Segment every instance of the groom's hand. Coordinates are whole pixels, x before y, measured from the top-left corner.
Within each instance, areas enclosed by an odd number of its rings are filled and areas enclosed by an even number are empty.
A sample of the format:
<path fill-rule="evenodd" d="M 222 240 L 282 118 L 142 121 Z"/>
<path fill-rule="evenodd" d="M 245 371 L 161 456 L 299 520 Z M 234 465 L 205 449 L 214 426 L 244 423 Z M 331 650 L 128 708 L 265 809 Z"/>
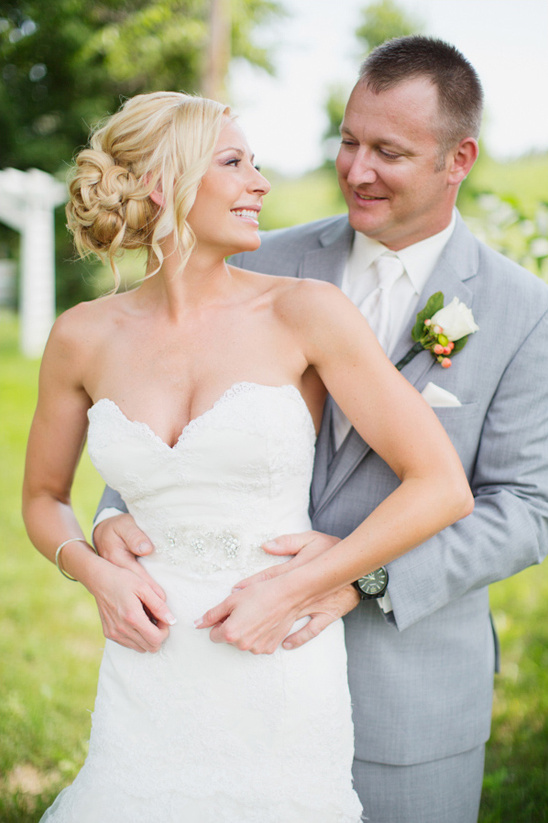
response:
<path fill-rule="evenodd" d="M 326 551 L 339 542 L 341 538 L 311 530 L 305 532 L 281 535 L 263 544 L 262 547 L 265 552 L 277 556 L 289 556 L 291 559 L 284 563 L 269 567 L 237 583 L 233 590 L 237 590 L 245 588 L 251 584 L 275 578 L 309 562 Z"/>
<path fill-rule="evenodd" d="M 153 589 L 158 596 L 165 601 L 166 597 L 164 591 L 153 579 L 139 562 L 137 558 L 146 556 L 154 551 L 154 546 L 147 536 L 136 524 L 132 516 L 126 513 L 117 515 L 104 520 L 95 527 L 93 534 L 94 544 L 100 556 L 117 566 L 128 569 L 138 576 Z"/>
<path fill-rule="evenodd" d="M 302 533 L 282 535 L 264 544 L 263 549 L 268 553 L 279 556 L 291 556 L 290 560 L 285 563 L 270 567 L 236 584 L 234 591 L 241 590 L 254 583 L 270 579 L 286 573 L 297 567 L 305 564 L 335 545 L 340 539 L 334 536 L 310 530 Z M 287 649 L 298 648 L 321 633 L 329 625 L 346 614 L 358 605 L 360 598 L 353 586 L 345 587 L 315 603 L 311 612 L 309 622 L 299 630 L 285 638 L 282 645 Z"/>
<path fill-rule="evenodd" d="M 282 645 L 285 649 L 290 650 L 301 646 L 318 635 L 328 626 L 349 612 L 359 604 L 360 598 L 354 587 L 349 585 L 328 596 L 316 602 L 311 610 L 309 622 L 299 630 L 285 638 Z"/>

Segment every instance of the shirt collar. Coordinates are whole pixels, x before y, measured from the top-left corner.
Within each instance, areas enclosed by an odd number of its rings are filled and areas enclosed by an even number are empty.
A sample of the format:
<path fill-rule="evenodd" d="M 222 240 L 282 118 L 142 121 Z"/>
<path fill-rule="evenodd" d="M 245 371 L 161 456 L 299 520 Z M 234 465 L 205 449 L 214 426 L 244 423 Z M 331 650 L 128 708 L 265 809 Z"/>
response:
<path fill-rule="evenodd" d="M 456 213 L 453 209 L 451 221 L 447 227 L 440 232 L 434 235 L 398 251 L 397 255 L 402 262 L 413 288 L 417 295 L 421 293 L 428 279 L 432 273 L 445 246 L 453 233 L 456 222 Z M 364 272 L 380 256 L 387 251 L 387 247 L 361 233 L 356 232 L 351 253 L 353 273 Z"/>
<path fill-rule="evenodd" d="M 454 230 L 456 222 L 456 214 L 454 210 L 448 226 L 440 232 L 399 251 L 398 255 L 403 264 L 416 293 L 420 294 L 425 286 Z"/>

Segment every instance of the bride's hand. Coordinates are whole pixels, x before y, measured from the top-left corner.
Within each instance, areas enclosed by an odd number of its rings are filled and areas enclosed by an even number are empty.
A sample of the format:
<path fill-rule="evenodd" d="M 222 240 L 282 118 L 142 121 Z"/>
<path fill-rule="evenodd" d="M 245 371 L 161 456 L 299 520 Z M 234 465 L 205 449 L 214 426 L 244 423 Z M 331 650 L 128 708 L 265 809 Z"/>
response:
<path fill-rule="evenodd" d="M 210 628 L 210 637 L 213 642 L 231 644 L 243 651 L 249 651 L 255 654 L 272 654 L 287 636 L 296 621 L 306 615 L 299 604 L 300 599 L 287 584 L 287 576 L 251 584 L 242 590 L 234 592 L 220 604 L 206 612 L 196 623 L 197 629 Z"/>
<path fill-rule="evenodd" d="M 110 566 L 94 576 L 93 581 L 86 586 L 96 600 L 105 637 L 126 647 L 142 653 L 158 651 L 169 634 L 169 627 L 176 622 L 163 600 L 150 585 L 132 571 L 114 566 Z"/>
<path fill-rule="evenodd" d="M 227 642 L 254 653 L 272 653 L 281 643 L 285 649 L 295 649 L 319 635 L 326 627 L 352 610 L 359 602 L 359 597 L 353 586 L 347 586 L 309 605 L 304 615 L 297 610 L 284 615 L 282 610 L 280 622 L 269 628 L 265 590 L 257 585 L 281 577 L 306 564 L 339 542 L 339 538 L 312 530 L 307 532 L 283 535 L 263 545 L 266 552 L 279 556 L 290 555 L 291 559 L 284 563 L 270 567 L 237 583 L 231 596 L 204 615 L 197 628 L 212 628 L 210 635 L 213 642 Z M 260 609 L 261 625 L 256 623 L 252 626 L 239 623 L 244 614 L 244 603 L 233 597 L 251 587 L 255 589 L 253 596 L 258 599 L 249 602 Z M 288 635 L 295 621 L 304 616 L 309 618 L 305 625 Z M 273 603 L 277 613 L 282 603 Z M 279 595 L 283 597 L 286 592 L 282 590 Z M 252 613 L 249 619 L 256 619 Z"/>

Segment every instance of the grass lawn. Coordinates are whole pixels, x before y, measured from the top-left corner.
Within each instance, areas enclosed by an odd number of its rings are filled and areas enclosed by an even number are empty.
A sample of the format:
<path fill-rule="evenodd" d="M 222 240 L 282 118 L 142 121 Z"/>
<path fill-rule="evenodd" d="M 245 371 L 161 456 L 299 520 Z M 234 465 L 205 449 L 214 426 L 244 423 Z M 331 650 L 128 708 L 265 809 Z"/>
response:
<path fill-rule="evenodd" d="M 80 767 L 85 753 L 103 640 L 94 601 L 84 588 L 61 577 L 56 569 L 36 552 L 26 536 L 20 514 L 20 500 L 25 444 L 36 400 L 38 362 L 25 359 L 18 353 L 16 323 L 12 316 L 0 313 L 0 449 L 2 469 L 0 473 L 0 626 L 0 655 L 2 675 L 0 679 L 0 822 L 7 823 L 29 823 L 38 819 L 61 785 L 70 780 Z M 90 523 L 102 484 L 85 454 L 75 483 L 74 504 L 83 525 Z"/>
<path fill-rule="evenodd" d="M 26 360 L 17 351 L 17 323 L 11 314 L 0 314 L 0 449 L 2 470 L 0 474 L 0 617 L 2 629 L 0 635 L 0 823 L 34 823 L 62 786 L 70 781 L 84 761 L 103 639 L 93 599 L 80 585 L 68 582 L 29 545 L 20 516 L 20 497 L 25 443 L 36 398 L 38 362 Z M 548 823 L 548 564 L 491 587 L 492 605 L 502 644 L 502 673 L 497 677 L 493 733 L 488 752 L 481 823 Z M 74 504 L 85 530 L 89 526 L 102 486 L 85 453 L 75 483 Z"/>

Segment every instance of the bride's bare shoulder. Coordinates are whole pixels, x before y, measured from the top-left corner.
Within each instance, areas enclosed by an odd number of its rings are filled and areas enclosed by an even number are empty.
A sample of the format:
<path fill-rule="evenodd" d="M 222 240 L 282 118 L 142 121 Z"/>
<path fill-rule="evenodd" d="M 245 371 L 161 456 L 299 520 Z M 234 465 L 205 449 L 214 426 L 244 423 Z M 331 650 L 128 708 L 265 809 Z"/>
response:
<path fill-rule="evenodd" d="M 276 295 L 276 307 L 289 319 L 296 319 L 300 324 L 305 319 L 312 319 L 316 318 L 321 321 L 323 317 L 330 315 L 334 312 L 343 313 L 353 304 L 345 297 L 338 287 L 326 281 L 321 281 L 313 279 L 289 278 L 280 278 L 281 282 Z"/>
<path fill-rule="evenodd" d="M 70 347 L 75 353 L 92 348 L 94 344 L 106 339 L 123 315 L 127 300 L 127 294 L 113 294 L 86 302 L 82 302 L 63 312 L 55 321 L 50 336 L 49 344 L 64 347 Z"/>
<path fill-rule="evenodd" d="M 265 274 L 232 267 L 233 271 L 244 280 L 246 280 L 260 292 L 264 292 L 282 308 L 289 302 L 300 310 L 308 304 L 323 304 L 328 305 L 332 300 L 341 301 L 346 301 L 339 288 L 326 281 L 284 276 L 280 274 Z"/>

